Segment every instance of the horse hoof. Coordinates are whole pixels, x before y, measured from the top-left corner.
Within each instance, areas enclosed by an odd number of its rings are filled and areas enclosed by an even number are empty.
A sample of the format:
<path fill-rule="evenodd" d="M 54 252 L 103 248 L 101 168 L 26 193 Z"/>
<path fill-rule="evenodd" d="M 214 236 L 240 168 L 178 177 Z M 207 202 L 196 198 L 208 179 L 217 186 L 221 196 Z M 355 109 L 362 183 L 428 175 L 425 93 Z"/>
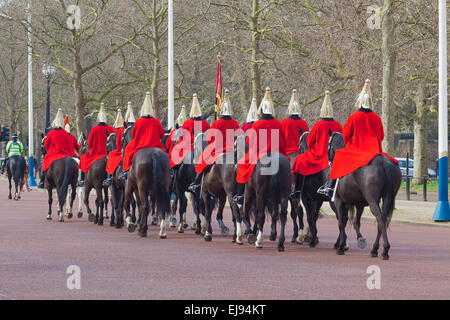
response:
<path fill-rule="evenodd" d="M 364 249 L 367 245 L 366 239 L 362 238 L 359 238 L 358 241 L 358 246 L 360 249 Z"/>
<path fill-rule="evenodd" d="M 275 233 L 271 233 L 270 237 L 269 238 L 270 241 L 275 241 L 277 237 L 277 234 Z"/>
<path fill-rule="evenodd" d="M 159 235 L 159 238 L 162 239 L 167 239 L 167 235 L 165 234 L 161 235 Z"/>
<path fill-rule="evenodd" d="M 49 214 L 46 218 L 46 220 L 52 220 L 52 218 Z"/>
<path fill-rule="evenodd" d="M 221 235 L 224 236 L 228 236 L 230 231 L 228 227 L 224 226 L 221 228 Z"/>
<path fill-rule="evenodd" d="M 206 235 L 205 234 L 204 239 L 206 242 L 211 242 L 212 240 L 212 236 L 210 235 Z"/>
<path fill-rule="evenodd" d="M 389 255 L 387 254 L 382 254 L 381 258 L 383 259 L 381 260 L 389 260 Z"/>
<path fill-rule="evenodd" d="M 341 249 L 337 249 L 339 250 L 336 250 L 336 254 L 339 255 L 345 255 L 345 251 Z"/>
<path fill-rule="evenodd" d="M 143 233 L 139 231 L 138 234 L 139 237 L 147 237 L 147 233 Z"/>
<path fill-rule="evenodd" d="M 296 243 L 297 241 L 297 237 L 293 236 L 291 240 L 291 243 Z"/>
<path fill-rule="evenodd" d="M 176 224 L 170 223 L 169 224 L 169 228 L 176 228 Z"/>
<path fill-rule="evenodd" d="M 94 222 L 95 220 L 95 216 L 93 214 L 89 214 L 88 219 L 89 222 Z"/>
<path fill-rule="evenodd" d="M 8 199 L 12 199 L 12 196 L 10 195 L 9 194 Z"/>
<path fill-rule="evenodd" d="M 70 212 L 67 216 L 68 219 L 72 219 L 73 218 L 73 214 L 71 213 Z"/>
<path fill-rule="evenodd" d="M 127 228 L 129 233 L 134 233 L 135 229 L 136 229 L 136 225 L 132 224 L 129 224 Z"/>
<path fill-rule="evenodd" d="M 257 239 L 255 235 L 251 234 L 248 236 L 248 243 L 252 245 L 255 244 L 256 240 Z"/>
<path fill-rule="evenodd" d="M 309 246 L 312 248 L 316 247 L 316 246 L 319 242 L 317 238 L 315 241 L 311 241 L 309 242 Z"/>
<path fill-rule="evenodd" d="M 179 233 L 184 233 L 184 230 L 182 225 L 180 225 L 177 231 Z"/>
<path fill-rule="evenodd" d="M 97 225 L 99 226 L 103 226 L 103 222 L 101 222 L 99 221 Z"/>
<path fill-rule="evenodd" d="M 376 258 L 378 257 L 378 252 L 371 252 L 371 257 Z"/>
<path fill-rule="evenodd" d="M 262 246 L 264 245 L 255 243 L 254 247 L 257 249 L 261 249 L 264 247 Z"/>
<path fill-rule="evenodd" d="M 201 229 L 195 229 L 195 233 L 196 235 L 200 235 L 201 233 Z"/>
<path fill-rule="evenodd" d="M 183 226 L 184 230 L 185 229 L 189 227 L 187 223 L 184 223 Z"/>
<path fill-rule="evenodd" d="M 285 250 L 285 248 L 283 247 L 278 247 L 278 252 L 284 252 Z"/>
<path fill-rule="evenodd" d="M 78 212 L 78 215 L 77 216 L 79 219 L 82 218 L 83 214 L 83 212 Z"/>
<path fill-rule="evenodd" d="M 235 243 L 238 245 L 243 245 L 242 237 L 238 238 L 240 237 L 236 238 Z"/>
<path fill-rule="evenodd" d="M 191 230 L 197 230 L 197 225 L 195 221 L 191 226 Z"/>
<path fill-rule="evenodd" d="M 172 226 L 173 224 L 173 227 L 177 227 L 176 226 L 177 221 L 175 217 L 171 217 L 170 219 L 169 217 L 169 221 L 171 228 Z"/>

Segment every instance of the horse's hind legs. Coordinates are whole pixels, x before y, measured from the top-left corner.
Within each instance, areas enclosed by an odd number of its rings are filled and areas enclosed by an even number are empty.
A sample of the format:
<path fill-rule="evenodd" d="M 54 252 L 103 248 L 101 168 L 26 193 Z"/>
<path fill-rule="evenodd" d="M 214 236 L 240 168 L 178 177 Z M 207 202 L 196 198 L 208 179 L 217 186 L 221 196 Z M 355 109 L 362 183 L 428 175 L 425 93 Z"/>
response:
<path fill-rule="evenodd" d="M 364 207 L 357 207 L 356 217 L 354 223 L 354 228 L 356 232 L 357 236 L 358 246 L 360 249 L 364 249 L 367 245 L 366 239 L 363 237 L 360 231 L 360 223 L 362 214 L 364 210 Z"/>
<path fill-rule="evenodd" d="M 371 252 L 371 256 L 373 257 L 377 257 L 378 255 L 379 241 L 382 234 L 383 238 L 383 242 L 384 240 L 382 258 L 384 260 L 388 260 L 389 256 L 388 251 L 389 253 L 390 246 L 387 235 L 386 226 L 386 222 L 382 215 L 381 210 L 379 207 L 378 203 L 371 203 L 370 206 L 371 211 L 374 215 L 376 218 L 378 226 L 377 236 L 372 250 Z"/>
<path fill-rule="evenodd" d="M 46 218 L 48 220 L 52 220 L 51 216 L 52 212 L 52 201 L 53 203 L 52 194 L 52 189 L 49 188 L 47 189 L 48 193 L 48 201 L 49 209 L 48 214 Z"/>

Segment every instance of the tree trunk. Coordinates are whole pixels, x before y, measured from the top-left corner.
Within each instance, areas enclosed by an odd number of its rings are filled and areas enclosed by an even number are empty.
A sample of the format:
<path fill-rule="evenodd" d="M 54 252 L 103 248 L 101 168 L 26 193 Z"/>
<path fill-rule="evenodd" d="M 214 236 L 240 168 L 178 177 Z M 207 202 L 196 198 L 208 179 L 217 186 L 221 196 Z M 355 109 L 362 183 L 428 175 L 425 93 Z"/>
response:
<path fill-rule="evenodd" d="M 422 178 L 424 175 L 428 175 L 427 163 L 428 159 L 427 140 L 427 121 L 426 96 L 425 89 L 423 84 L 421 84 L 415 97 L 416 111 L 414 122 L 414 174 L 413 185 L 420 185 L 424 183 Z"/>
<path fill-rule="evenodd" d="M 83 132 L 87 136 L 85 116 L 85 103 L 82 82 L 82 69 L 80 57 L 80 49 L 81 48 L 77 47 L 74 56 L 74 65 L 75 69 L 74 80 L 75 104 L 76 110 L 76 120 L 77 132 L 79 136 Z"/>
<path fill-rule="evenodd" d="M 252 89 L 253 97 L 256 97 L 257 103 L 261 103 L 262 95 L 260 72 L 258 62 L 258 54 L 260 50 L 260 34 L 258 28 L 258 22 L 259 16 L 257 15 L 257 11 L 259 7 L 259 0 L 253 0 L 253 4 L 251 20 L 251 49 L 251 63 L 250 70 L 251 68 Z"/>
<path fill-rule="evenodd" d="M 383 67 L 382 101 L 382 120 L 385 133 L 385 137 L 382 146 L 385 153 L 394 154 L 394 110 L 392 103 L 393 99 L 395 66 L 396 54 L 394 46 L 395 33 L 395 24 L 393 20 L 393 0 L 385 0 L 383 8 L 382 27 L 382 45 Z"/>
<path fill-rule="evenodd" d="M 153 45 L 153 74 L 151 88 L 152 99 L 155 116 L 159 119 L 161 119 L 161 115 L 159 95 L 159 91 L 160 71 L 161 67 L 160 62 L 160 49 L 159 44 L 160 38 L 158 26 L 158 18 L 157 13 L 156 0 L 153 0 L 153 39 L 152 43 Z"/>

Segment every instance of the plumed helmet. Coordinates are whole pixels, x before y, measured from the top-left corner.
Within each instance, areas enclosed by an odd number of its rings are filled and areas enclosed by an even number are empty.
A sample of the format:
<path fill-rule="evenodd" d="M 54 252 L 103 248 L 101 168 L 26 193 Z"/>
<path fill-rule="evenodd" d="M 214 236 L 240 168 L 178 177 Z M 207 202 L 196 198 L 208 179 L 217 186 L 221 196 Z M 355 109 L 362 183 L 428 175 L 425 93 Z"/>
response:
<path fill-rule="evenodd" d="M 368 78 L 365 82 L 364 88 L 363 89 L 359 95 L 357 99 L 355 107 L 358 109 L 361 108 L 368 109 L 372 109 L 373 107 L 372 97 L 371 88 L 371 82 Z"/>
<path fill-rule="evenodd" d="M 232 108 L 231 103 L 229 97 L 229 90 L 226 90 L 225 92 L 223 101 L 220 108 L 219 114 L 223 116 L 232 116 Z"/>
<path fill-rule="evenodd" d="M 52 123 L 52 127 L 55 128 L 63 128 L 64 126 L 64 116 L 61 108 L 59 108 L 55 117 L 54 121 Z"/>
<path fill-rule="evenodd" d="M 258 112 L 259 110 L 259 114 L 266 114 L 275 116 L 275 112 L 272 99 L 271 100 L 270 88 L 267 87 L 265 93 L 264 97 L 261 103 Z"/>
<path fill-rule="evenodd" d="M 133 110 L 132 103 L 130 102 L 128 102 L 127 111 L 125 115 L 124 121 L 127 123 L 133 123 L 135 122 L 135 118 Z"/>
<path fill-rule="evenodd" d="M 66 115 L 64 125 L 64 129 L 65 129 L 67 133 L 71 134 L 71 126 L 70 124 L 68 115 Z"/>
<path fill-rule="evenodd" d="M 140 112 L 140 117 L 150 116 L 152 117 L 154 116 L 154 112 L 151 99 L 151 93 L 149 92 L 147 92 Z"/>
<path fill-rule="evenodd" d="M 253 98 L 251 104 L 250 108 L 247 115 L 246 121 L 247 123 L 254 122 L 258 120 L 258 111 L 257 102 L 256 98 Z"/>
<path fill-rule="evenodd" d="M 101 105 L 100 110 L 98 114 L 97 121 L 99 123 L 106 123 L 107 121 L 107 116 L 105 110 L 104 103 L 101 103 Z"/>
<path fill-rule="evenodd" d="M 292 90 L 292 94 L 290 102 L 288 108 L 287 113 L 290 115 L 300 115 L 300 106 L 296 89 Z"/>
<path fill-rule="evenodd" d="M 331 101 L 330 92 L 331 91 L 326 91 L 325 93 L 325 97 L 323 103 L 320 113 L 320 117 L 323 118 L 333 118 L 333 109 Z"/>
<path fill-rule="evenodd" d="M 121 111 L 120 107 L 117 111 L 117 113 L 115 121 L 113 127 L 117 129 L 122 128 L 124 124 L 124 120 Z"/>
<path fill-rule="evenodd" d="M 190 118 L 194 118 L 201 117 L 202 115 L 202 114 L 199 102 L 196 93 L 194 93 L 193 96 L 192 106 L 190 112 L 189 116 Z"/>
<path fill-rule="evenodd" d="M 180 128 L 187 119 L 187 117 L 186 106 L 185 105 L 182 105 L 180 113 L 177 119 L 176 118 L 176 122 Z"/>

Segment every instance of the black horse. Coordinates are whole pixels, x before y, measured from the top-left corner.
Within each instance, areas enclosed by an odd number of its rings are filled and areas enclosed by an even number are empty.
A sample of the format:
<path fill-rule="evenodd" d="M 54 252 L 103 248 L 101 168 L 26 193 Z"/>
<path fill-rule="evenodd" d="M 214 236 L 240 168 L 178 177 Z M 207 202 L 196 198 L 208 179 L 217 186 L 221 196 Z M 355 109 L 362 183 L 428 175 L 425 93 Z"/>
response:
<path fill-rule="evenodd" d="M 272 224 L 271 239 L 276 238 L 276 222 L 279 217 L 281 224 L 281 230 L 278 243 L 278 251 L 284 251 L 285 233 L 285 227 L 287 219 L 287 209 L 292 186 L 291 177 L 291 167 L 288 158 L 278 153 L 268 153 L 256 163 L 254 170 L 250 179 L 246 184 L 245 189 L 244 212 L 244 218 L 248 219 L 250 212 L 255 205 L 256 207 L 255 220 L 257 228 L 253 230 L 254 233 L 258 232 L 257 238 L 255 244 L 256 248 L 263 248 L 263 228 L 265 220 L 265 210 L 270 202 L 273 211 L 272 216 Z"/>
<path fill-rule="evenodd" d="M 7 171 L 7 175 L 9 183 L 9 194 L 8 198 L 12 200 L 11 188 L 12 190 L 12 185 L 11 180 L 14 180 L 15 186 L 15 193 L 14 200 L 17 200 L 21 199 L 21 192 L 20 187 L 23 183 L 25 178 L 26 164 L 24 157 L 16 155 L 10 157 L 7 161 L 6 167 Z"/>
<path fill-rule="evenodd" d="M 170 163 L 167 153 L 157 148 L 145 148 L 138 151 L 134 157 L 132 165 L 129 171 L 125 189 L 125 209 L 127 213 L 127 223 L 129 223 L 130 209 L 130 203 L 134 192 L 139 210 L 139 226 L 138 235 L 142 237 L 146 237 L 148 228 L 147 221 L 150 209 L 149 200 L 150 192 L 152 192 L 155 200 L 158 215 L 161 219 L 160 231 L 159 237 L 164 240 L 167 236 L 165 229 L 165 216 L 170 212 L 170 199 L 169 195 L 170 181 Z M 131 140 L 131 134 L 124 133 L 122 144 L 124 149 Z M 135 230 L 128 228 L 131 232 Z"/>
<path fill-rule="evenodd" d="M 124 203 L 125 181 L 118 178 L 119 175 L 122 170 L 122 166 L 123 160 L 121 162 L 114 172 L 112 179 L 111 189 L 112 211 L 111 215 L 110 226 L 114 227 L 118 229 L 124 226 L 124 220 L 123 215 Z M 107 142 L 107 154 L 109 155 L 110 152 L 117 149 L 117 133 L 113 133 L 108 136 Z M 132 208 L 132 216 L 135 217 L 136 202 L 133 196 L 130 201 Z"/>
<path fill-rule="evenodd" d="M 358 221 L 363 211 L 364 207 L 369 206 L 372 213 L 375 217 L 377 222 L 378 228 L 377 236 L 371 251 L 371 257 L 378 257 L 379 241 L 381 236 L 383 236 L 383 251 L 382 256 L 383 260 L 388 260 L 390 246 L 387 235 L 387 231 L 395 206 L 395 198 L 400 187 L 402 175 L 398 165 L 384 155 L 378 155 L 366 166 L 362 167 L 338 180 L 335 192 L 335 203 L 338 215 L 340 233 L 335 246 L 337 254 L 344 255 L 346 241 L 347 237 L 345 232 L 345 228 L 349 217 L 349 212 L 352 220 L 355 207 Z M 328 158 L 331 163 L 334 158 L 336 150 L 344 148 L 345 145 L 342 134 L 336 132 L 331 135 L 328 147 Z M 359 231 L 359 223 L 354 227 L 358 235 L 358 239 L 362 236 Z M 382 198 L 382 208 L 380 208 L 380 201 Z"/>

